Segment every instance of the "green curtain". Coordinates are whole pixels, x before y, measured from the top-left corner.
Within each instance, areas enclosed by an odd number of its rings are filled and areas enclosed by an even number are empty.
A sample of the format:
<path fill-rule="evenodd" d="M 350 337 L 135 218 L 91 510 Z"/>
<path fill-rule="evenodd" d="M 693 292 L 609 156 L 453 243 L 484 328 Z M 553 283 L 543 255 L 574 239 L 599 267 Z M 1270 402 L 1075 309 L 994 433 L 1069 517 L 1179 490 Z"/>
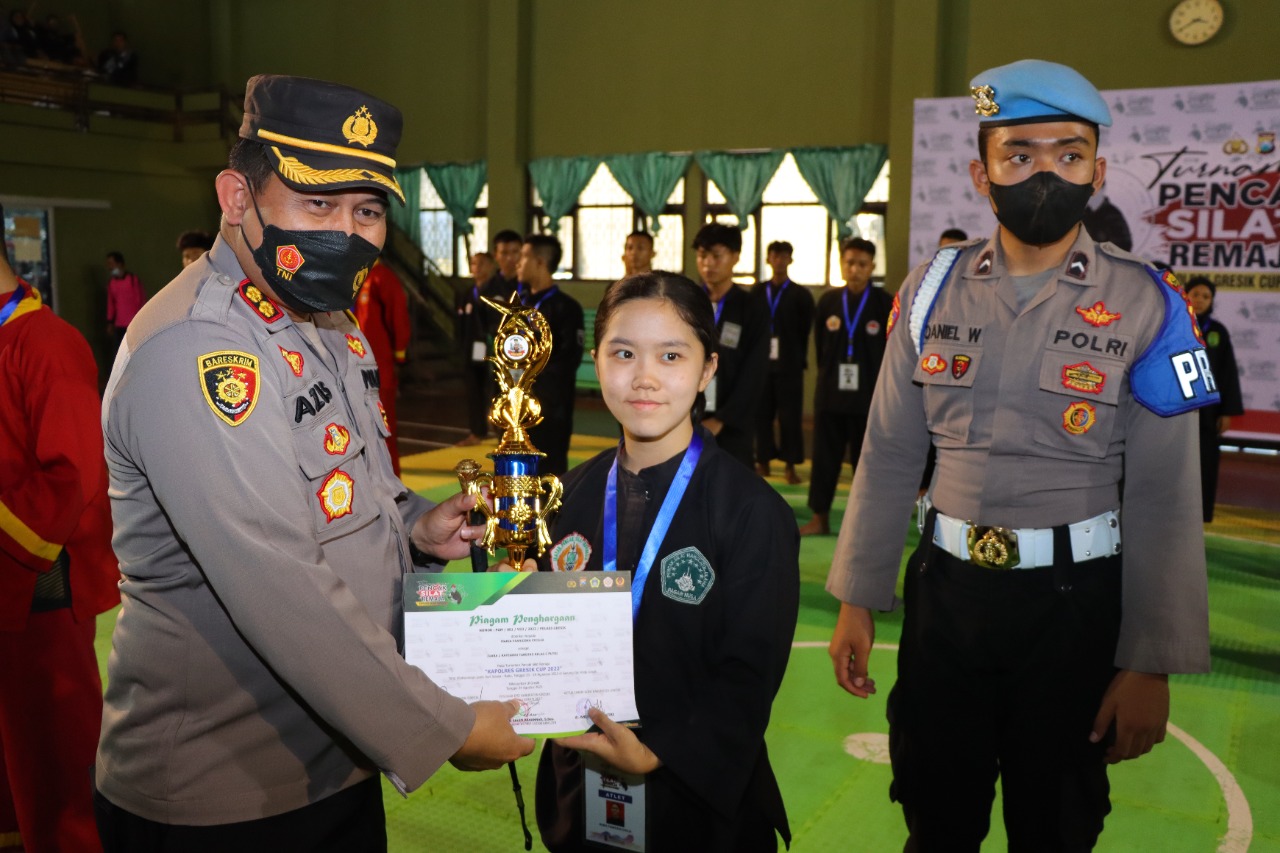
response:
<path fill-rule="evenodd" d="M 673 154 L 658 152 L 618 155 L 606 158 L 605 162 L 617 182 L 630 195 L 647 219 L 649 233 L 656 234 L 660 229 L 659 218 L 680 179 L 686 172 L 691 156 L 687 154 Z"/>
<path fill-rule="evenodd" d="M 552 234 L 557 234 L 560 219 L 572 209 L 601 162 L 599 158 L 581 157 L 546 157 L 529 162 L 529 173 L 542 201 L 544 210 L 549 220 L 548 227 Z"/>
<path fill-rule="evenodd" d="M 420 196 L 421 182 L 421 166 L 394 169 L 394 177 L 401 187 L 405 197 L 405 204 L 401 207 L 395 199 L 389 199 L 389 210 L 392 223 L 410 236 L 414 245 L 421 246 Z"/>
<path fill-rule="evenodd" d="M 888 157 L 886 146 L 879 144 L 865 144 L 853 147 L 803 148 L 791 149 L 800 173 L 838 226 L 838 236 L 842 240 L 852 234 L 851 223 L 871 187 Z"/>
<path fill-rule="evenodd" d="M 471 235 L 474 229 L 470 221 L 487 179 L 487 168 L 484 160 L 470 163 L 427 164 L 423 167 L 453 220 L 457 234 Z"/>
<path fill-rule="evenodd" d="M 772 151 L 753 153 L 704 152 L 696 154 L 698 164 L 725 197 L 731 211 L 738 216 L 740 228 L 745 228 L 749 216 L 761 203 L 763 193 L 785 155 L 785 151 Z"/>

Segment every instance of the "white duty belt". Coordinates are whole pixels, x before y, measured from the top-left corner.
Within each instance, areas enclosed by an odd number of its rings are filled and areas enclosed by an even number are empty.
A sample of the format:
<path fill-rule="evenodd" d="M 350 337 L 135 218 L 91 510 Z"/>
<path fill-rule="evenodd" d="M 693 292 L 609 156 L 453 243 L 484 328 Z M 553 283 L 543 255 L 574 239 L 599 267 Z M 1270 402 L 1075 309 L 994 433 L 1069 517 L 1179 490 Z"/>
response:
<path fill-rule="evenodd" d="M 1054 560 L 1054 528 L 1025 528 L 1015 529 L 977 525 L 938 512 L 934 524 L 933 543 L 954 556 L 984 568 L 1001 570 L 1052 567 Z M 1067 525 L 1073 562 L 1078 563 L 1119 554 L 1121 550 L 1121 537 L 1118 511 L 1108 511 L 1094 517 Z M 926 497 L 920 503 L 920 525 L 930 505 Z"/>

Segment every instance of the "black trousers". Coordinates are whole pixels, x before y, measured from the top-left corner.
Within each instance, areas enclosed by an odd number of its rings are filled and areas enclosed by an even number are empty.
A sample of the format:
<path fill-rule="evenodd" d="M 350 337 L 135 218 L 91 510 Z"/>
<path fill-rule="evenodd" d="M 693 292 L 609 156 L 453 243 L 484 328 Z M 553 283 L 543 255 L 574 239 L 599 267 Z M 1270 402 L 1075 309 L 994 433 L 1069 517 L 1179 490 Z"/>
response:
<path fill-rule="evenodd" d="M 803 391 L 803 371 L 796 371 L 788 373 L 770 371 L 765 377 L 756 420 L 756 461 L 765 464 L 776 458 L 788 464 L 803 463 L 805 456 L 802 427 Z M 778 436 L 775 442 L 774 420 L 778 424 Z"/>
<path fill-rule="evenodd" d="M 1200 414 L 1199 437 L 1199 449 L 1203 510 L 1203 521 L 1207 523 L 1213 521 L 1221 454 L 1217 429 L 1217 415 L 1216 411 L 1209 418 L 1202 409 Z"/>
<path fill-rule="evenodd" d="M 299 809 L 256 820 L 209 826 L 171 825 L 145 819 L 119 808 L 95 790 L 94 804 L 99 833 L 105 853 L 267 853 L 294 851 L 300 853 L 385 853 L 387 846 L 384 809 L 379 777 L 375 776 L 324 799 Z"/>
<path fill-rule="evenodd" d="M 977 851 L 988 830 L 996 777 L 1001 777 L 1009 852 L 1091 850 L 1111 807 L 1104 752 L 1114 733 L 1095 746 L 1087 740 L 1102 697 L 1116 671 L 1113 662 L 1119 629 L 1121 577 L 1120 556 L 1040 569 L 1002 571 L 984 570 L 928 544 L 913 553 L 906 569 L 905 616 L 899 658 L 899 675 L 888 702 L 893 775 L 890 796 L 902 805 L 909 832 L 906 851 Z"/>
<path fill-rule="evenodd" d="M 867 426 L 868 411 L 865 407 L 852 412 L 818 411 L 814 417 L 814 436 L 813 461 L 810 479 L 808 506 L 814 513 L 828 513 L 831 507 L 844 460 L 847 454 L 852 470 L 856 469 Z"/>
<path fill-rule="evenodd" d="M 487 362 L 467 361 L 463 372 L 467 401 L 467 425 L 471 434 L 483 438 L 487 435 L 489 427 L 488 414 L 493 398 L 497 392 L 497 385 L 493 378 L 493 366 Z"/>

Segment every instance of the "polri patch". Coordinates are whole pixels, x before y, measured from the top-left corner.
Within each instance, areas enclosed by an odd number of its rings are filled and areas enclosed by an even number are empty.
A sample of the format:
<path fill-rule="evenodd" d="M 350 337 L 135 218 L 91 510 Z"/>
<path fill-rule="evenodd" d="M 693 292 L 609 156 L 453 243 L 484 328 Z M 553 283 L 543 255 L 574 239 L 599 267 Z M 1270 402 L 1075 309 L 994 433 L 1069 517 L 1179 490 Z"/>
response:
<path fill-rule="evenodd" d="M 1105 383 L 1106 375 L 1087 362 L 1083 362 L 1064 366 L 1062 372 L 1062 383 L 1064 387 L 1086 393 L 1096 394 L 1101 392 Z"/>
<path fill-rule="evenodd" d="M 326 479 L 316 493 L 327 523 L 352 513 L 354 498 L 354 483 L 351 477 L 340 469 L 335 469 Z"/>
<path fill-rule="evenodd" d="M 550 560 L 553 571 L 581 571 L 585 569 L 590 558 L 591 548 L 589 541 L 581 533 L 573 532 L 562 539 L 551 548 Z"/>
<path fill-rule="evenodd" d="M 239 351 L 218 351 L 198 356 L 198 364 L 202 390 L 207 403 L 217 416 L 232 427 L 237 426 L 247 419 L 256 405 L 260 387 L 259 361 L 255 355 Z"/>
<path fill-rule="evenodd" d="M 324 450 L 330 455 L 344 455 L 350 442 L 350 432 L 346 427 L 335 423 L 329 423 L 325 429 Z"/>
<path fill-rule="evenodd" d="M 959 380 L 967 373 L 972 361 L 971 357 L 967 355 L 959 354 L 952 357 L 952 362 L 951 371 L 953 378 Z"/>
<path fill-rule="evenodd" d="M 304 359 L 300 352 L 290 351 L 278 345 L 278 348 L 282 356 L 289 366 L 292 373 L 297 377 L 303 376 Z"/>
<path fill-rule="evenodd" d="M 922 360 L 921 367 L 926 373 L 932 374 L 936 374 L 946 369 L 947 365 L 947 360 L 936 353 L 931 353 Z"/>
<path fill-rule="evenodd" d="M 660 568 L 661 591 L 663 595 L 677 602 L 696 605 L 702 603 L 715 581 L 715 572 L 706 557 L 693 545 L 670 554 L 662 560 Z"/>
<path fill-rule="evenodd" d="M 240 296 L 260 317 L 265 323 L 273 323 L 281 319 L 283 312 L 271 299 L 263 294 L 250 280 L 246 279 L 241 284 L 238 290 Z"/>
<path fill-rule="evenodd" d="M 1072 435 L 1081 435 L 1089 431 L 1094 425 L 1096 421 L 1096 408 L 1087 402 L 1079 401 L 1071 404 L 1064 410 L 1062 422 L 1064 429 Z"/>
<path fill-rule="evenodd" d="M 359 358 L 363 359 L 366 354 L 366 349 L 362 340 L 359 338 L 350 334 L 345 335 L 349 350 Z"/>

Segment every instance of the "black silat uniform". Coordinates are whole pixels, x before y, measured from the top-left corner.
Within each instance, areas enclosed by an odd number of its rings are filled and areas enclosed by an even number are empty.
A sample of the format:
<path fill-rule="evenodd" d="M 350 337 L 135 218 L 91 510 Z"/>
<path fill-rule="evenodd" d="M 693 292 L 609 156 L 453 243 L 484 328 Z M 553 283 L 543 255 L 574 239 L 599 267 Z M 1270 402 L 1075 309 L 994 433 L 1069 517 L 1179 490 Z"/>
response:
<path fill-rule="evenodd" d="M 708 392 L 705 417 L 715 417 L 723 423 L 723 428 L 716 439 L 720 448 L 749 467 L 753 465 L 753 441 L 756 413 L 763 381 L 767 370 L 769 341 L 767 307 L 751 298 L 747 291 L 735 284 L 726 293 L 718 305 L 712 304 L 717 313 L 718 346 L 718 370 L 713 380 L 715 393 Z"/>
<path fill-rule="evenodd" d="M 536 306 L 546 319 L 552 335 L 553 344 L 552 353 L 545 368 L 535 381 L 533 393 L 542 405 L 543 422 L 528 431 L 533 444 L 547 456 L 539 467 L 541 474 L 564 474 L 568 469 L 568 451 L 573 425 L 576 374 L 584 352 L 584 319 L 581 304 L 554 285 L 547 290 L 535 295 L 523 287 L 523 304 Z"/>
<path fill-rule="evenodd" d="M 800 464 L 805 458 L 803 435 L 801 423 L 803 411 L 803 379 L 807 364 L 808 341 L 815 307 L 813 298 L 808 289 L 789 280 L 778 286 L 766 281 L 756 285 L 749 296 L 762 305 L 769 318 L 768 359 L 756 421 L 756 461 L 765 465 L 777 458 L 788 464 Z M 778 436 L 775 442 L 774 427 L 775 418 L 778 424 Z"/>

